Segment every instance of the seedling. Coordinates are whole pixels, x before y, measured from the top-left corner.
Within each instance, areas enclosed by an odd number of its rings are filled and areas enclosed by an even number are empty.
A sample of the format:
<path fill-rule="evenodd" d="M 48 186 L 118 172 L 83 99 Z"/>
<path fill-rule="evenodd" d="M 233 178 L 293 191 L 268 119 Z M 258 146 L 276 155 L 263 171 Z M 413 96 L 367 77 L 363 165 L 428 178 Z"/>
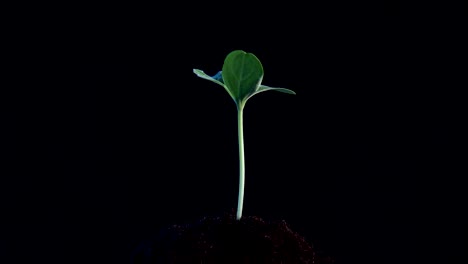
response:
<path fill-rule="evenodd" d="M 236 219 L 240 220 L 242 215 L 245 180 L 244 140 L 243 135 L 243 110 L 248 99 L 261 92 L 272 90 L 292 94 L 296 93 L 290 89 L 271 87 L 261 84 L 264 74 L 263 67 L 260 61 L 254 54 L 245 52 L 241 50 L 234 50 L 226 56 L 222 70 L 213 76 L 209 76 L 199 69 L 192 69 L 197 76 L 223 86 L 234 101 L 237 107 L 239 162 L 239 184 L 238 205 Z"/>

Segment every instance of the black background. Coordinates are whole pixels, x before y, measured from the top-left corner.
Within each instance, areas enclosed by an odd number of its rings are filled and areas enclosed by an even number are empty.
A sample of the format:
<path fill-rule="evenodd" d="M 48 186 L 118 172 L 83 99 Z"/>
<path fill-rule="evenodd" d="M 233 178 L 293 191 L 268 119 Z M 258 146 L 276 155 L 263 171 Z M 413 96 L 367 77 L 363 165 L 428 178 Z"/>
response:
<path fill-rule="evenodd" d="M 463 7 L 422 6 L 395 2 L 380 4 L 270 4 L 261 8 L 238 2 L 225 5 L 196 3 L 130 8 L 123 6 L 90 7 L 81 13 L 72 8 L 11 22 L 18 30 L 13 30 L 10 70 L 13 74 L 12 97 L 4 96 L 3 122 L 1 196 L 2 216 L 0 246 L 2 263 L 128 263 L 132 251 L 139 242 L 166 225 L 189 223 L 207 215 L 218 215 L 237 206 L 238 166 L 236 110 L 234 103 L 220 86 L 196 77 L 191 70 L 198 68 L 213 76 L 221 68 L 225 56 L 233 50 L 239 49 L 256 54 L 265 69 L 263 84 L 293 89 L 297 96 L 267 91 L 250 99 L 244 111 L 246 174 L 244 215 L 255 215 L 271 220 L 283 219 L 320 250 L 335 257 L 338 263 L 460 263 L 462 247 L 462 197 L 461 172 L 455 169 L 462 156 L 456 154 L 460 144 L 455 137 L 462 125 L 459 91 L 467 87 L 459 82 L 465 75 L 461 24 L 456 15 L 466 14 Z M 455 14 L 447 20 L 438 15 L 451 13 Z"/>

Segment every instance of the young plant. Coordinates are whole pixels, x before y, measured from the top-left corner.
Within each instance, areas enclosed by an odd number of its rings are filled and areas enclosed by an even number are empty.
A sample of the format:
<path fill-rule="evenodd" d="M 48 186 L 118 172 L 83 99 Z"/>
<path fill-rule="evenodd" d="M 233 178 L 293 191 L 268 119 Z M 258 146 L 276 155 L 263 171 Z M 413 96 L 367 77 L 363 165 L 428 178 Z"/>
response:
<path fill-rule="evenodd" d="M 236 217 L 239 221 L 242 215 L 245 181 L 244 139 L 243 136 L 243 110 L 248 99 L 261 92 L 272 90 L 292 94 L 296 93 L 290 89 L 271 87 L 261 84 L 264 74 L 263 67 L 260 61 L 254 54 L 245 52 L 241 50 L 234 50 L 228 54 L 224 61 L 222 70 L 213 76 L 209 76 L 199 69 L 192 69 L 197 76 L 223 86 L 234 101 L 237 108 L 238 136 L 239 158 L 239 184 L 238 205 Z"/>

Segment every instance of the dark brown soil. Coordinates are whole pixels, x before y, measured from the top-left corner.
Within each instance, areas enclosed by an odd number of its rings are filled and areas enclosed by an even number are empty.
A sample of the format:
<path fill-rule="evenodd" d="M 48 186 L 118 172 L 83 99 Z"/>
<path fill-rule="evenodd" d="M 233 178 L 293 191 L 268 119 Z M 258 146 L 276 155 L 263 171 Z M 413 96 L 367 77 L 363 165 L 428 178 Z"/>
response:
<path fill-rule="evenodd" d="M 205 217 L 196 223 L 187 225 L 174 225 L 164 230 L 153 240 L 143 245 L 137 250 L 132 258 L 134 264 L 164 264 L 168 263 L 175 264 L 189 263 L 218 264 L 315 264 L 329 264 L 333 263 L 332 259 L 319 255 L 305 239 L 290 229 L 284 220 L 276 222 L 267 222 L 256 216 L 243 216 L 240 221 L 236 220 L 234 211 L 221 217 Z"/>

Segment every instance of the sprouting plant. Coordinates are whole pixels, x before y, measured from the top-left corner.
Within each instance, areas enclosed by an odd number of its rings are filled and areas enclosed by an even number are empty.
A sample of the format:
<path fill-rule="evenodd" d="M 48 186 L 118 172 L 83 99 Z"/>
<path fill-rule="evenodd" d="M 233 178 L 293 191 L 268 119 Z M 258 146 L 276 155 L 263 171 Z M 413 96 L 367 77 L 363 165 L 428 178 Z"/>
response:
<path fill-rule="evenodd" d="M 260 61 L 254 54 L 239 50 L 234 50 L 227 55 L 223 65 L 222 70 L 213 76 L 209 76 L 199 69 L 192 69 L 197 76 L 211 81 L 224 87 L 234 101 L 237 107 L 238 125 L 239 168 L 239 184 L 238 205 L 236 219 L 240 220 L 242 215 L 245 180 L 244 142 L 243 133 L 243 110 L 248 99 L 261 92 L 272 90 L 292 94 L 296 93 L 290 89 L 270 87 L 261 84 L 264 74 L 263 67 Z"/>

